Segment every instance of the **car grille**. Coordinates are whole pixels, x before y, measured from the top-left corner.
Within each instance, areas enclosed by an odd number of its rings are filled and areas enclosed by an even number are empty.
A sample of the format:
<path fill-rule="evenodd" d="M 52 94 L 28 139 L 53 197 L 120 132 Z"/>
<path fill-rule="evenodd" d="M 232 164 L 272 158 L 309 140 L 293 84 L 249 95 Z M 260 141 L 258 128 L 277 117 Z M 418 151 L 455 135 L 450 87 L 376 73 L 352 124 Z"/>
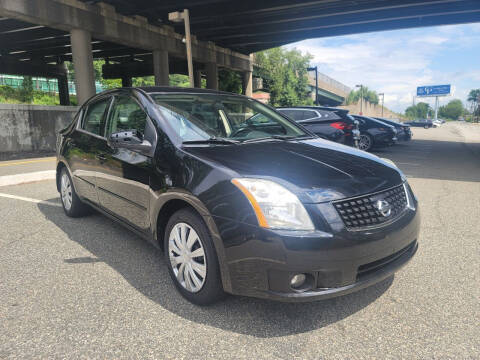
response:
<path fill-rule="evenodd" d="M 357 230 L 366 227 L 377 226 L 391 221 L 400 215 L 407 208 L 407 199 L 404 186 L 402 185 L 380 192 L 350 199 L 343 200 L 335 202 L 333 204 L 346 226 L 350 230 Z M 380 201 L 386 201 L 390 207 L 390 212 L 387 216 L 385 210 L 383 215 L 376 204 Z"/>

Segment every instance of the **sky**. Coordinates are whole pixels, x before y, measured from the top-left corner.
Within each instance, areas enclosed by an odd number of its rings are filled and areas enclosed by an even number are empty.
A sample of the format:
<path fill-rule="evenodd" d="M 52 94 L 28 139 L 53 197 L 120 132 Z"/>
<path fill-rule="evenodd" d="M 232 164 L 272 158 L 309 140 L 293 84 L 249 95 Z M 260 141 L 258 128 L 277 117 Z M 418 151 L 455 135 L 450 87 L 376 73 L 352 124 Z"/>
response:
<path fill-rule="evenodd" d="M 418 86 L 452 84 L 453 96 L 439 98 L 440 105 L 457 98 L 466 103 L 468 92 L 472 89 L 480 88 L 480 23 L 475 24 L 453 25 L 389 31 L 307 40 L 287 45 L 286 48 L 294 48 L 313 56 L 312 65 L 318 65 L 318 70 L 352 88 L 357 84 L 362 84 L 379 93 L 385 93 L 385 106 L 397 112 L 404 112 L 405 108 L 411 105 Z M 420 98 L 415 102 L 424 101 L 434 105 L 434 99 Z"/>

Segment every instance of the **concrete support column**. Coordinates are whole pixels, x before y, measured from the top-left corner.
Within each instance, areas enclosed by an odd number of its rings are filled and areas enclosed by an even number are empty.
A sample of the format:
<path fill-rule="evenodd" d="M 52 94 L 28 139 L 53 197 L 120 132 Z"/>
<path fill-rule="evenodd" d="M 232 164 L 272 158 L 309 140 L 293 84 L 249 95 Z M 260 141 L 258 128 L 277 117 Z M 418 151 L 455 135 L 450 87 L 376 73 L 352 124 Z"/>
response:
<path fill-rule="evenodd" d="M 68 79 L 66 75 L 62 76 L 57 77 L 58 82 L 58 86 L 59 94 L 60 105 L 66 105 L 66 106 L 70 105 L 69 91 L 68 84 Z"/>
<path fill-rule="evenodd" d="M 206 64 L 206 70 L 207 84 L 206 84 L 208 89 L 218 90 L 218 68 L 216 63 L 210 62 Z"/>
<path fill-rule="evenodd" d="M 194 87 L 197 88 L 201 88 L 202 86 L 202 72 L 199 70 L 195 70 L 194 73 Z"/>
<path fill-rule="evenodd" d="M 253 93 L 253 82 L 252 71 L 245 71 L 247 72 L 243 72 L 242 86 L 243 88 L 243 94 L 249 97 L 252 97 Z"/>
<path fill-rule="evenodd" d="M 169 86 L 169 64 L 168 51 L 158 49 L 153 51 L 153 62 L 155 82 L 155 86 Z"/>
<path fill-rule="evenodd" d="M 121 80 L 122 80 L 122 87 L 132 87 L 132 78 L 127 76 L 123 76 Z"/>
<path fill-rule="evenodd" d="M 72 56 L 75 72 L 75 82 L 78 104 L 82 105 L 85 101 L 96 93 L 91 42 L 91 35 L 88 31 L 81 29 L 72 29 L 70 32 Z"/>
<path fill-rule="evenodd" d="M 57 77 L 59 94 L 60 105 L 66 105 L 66 106 L 70 105 L 69 90 L 68 79 L 68 75 L 67 77 L 68 71 L 66 65 L 64 62 L 57 62 L 58 65 L 62 67 L 64 71 L 64 75 Z"/>

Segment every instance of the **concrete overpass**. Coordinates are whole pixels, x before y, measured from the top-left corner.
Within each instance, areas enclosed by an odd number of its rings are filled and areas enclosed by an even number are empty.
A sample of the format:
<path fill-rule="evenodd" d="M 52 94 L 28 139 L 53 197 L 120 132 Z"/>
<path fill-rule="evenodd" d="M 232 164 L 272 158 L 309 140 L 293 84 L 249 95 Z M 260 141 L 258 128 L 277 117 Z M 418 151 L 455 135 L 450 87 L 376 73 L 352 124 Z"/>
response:
<path fill-rule="evenodd" d="M 403 28 L 475 22 L 480 21 L 480 0 L 363 0 L 351 1 L 331 0 L 303 1 L 279 0 L 196 0 L 155 1 L 149 0 L 36 0 L 0 0 L 0 67 L 2 73 L 55 77 L 59 79 L 62 105 L 69 103 L 66 88 L 66 72 L 63 61 L 73 60 L 76 73 L 76 85 L 79 102 L 83 101 L 95 92 L 92 59 L 103 58 L 108 62 L 104 72 L 106 77 L 121 77 L 124 85 L 129 85 L 133 76 L 155 75 L 155 82 L 161 85 L 168 84 L 168 73 L 186 72 L 186 55 L 181 26 L 168 22 L 168 13 L 186 8 L 190 10 L 193 39 L 193 57 L 197 87 L 201 76 L 207 76 L 207 88 L 218 88 L 218 68 L 226 68 L 241 72 L 244 80 L 244 93 L 250 96 L 252 87 L 252 63 L 249 54 L 261 50 L 304 39 Z"/>
<path fill-rule="evenodd" d="M 334 79 L 326 75 L 319 72 L 318 75 L 318 86 L 317 90 L 318 94 L 319 104 L 325 105 L 336 106 L 342 104 L 346 99 L 351 90 L 349 87 Z M 315 99 L 315 89 L 316 85 L 315 76 L 310 73 L 308 79 L 308 84 L 310 88 L 311 92 L 312 99 L 316 100 Z"/>

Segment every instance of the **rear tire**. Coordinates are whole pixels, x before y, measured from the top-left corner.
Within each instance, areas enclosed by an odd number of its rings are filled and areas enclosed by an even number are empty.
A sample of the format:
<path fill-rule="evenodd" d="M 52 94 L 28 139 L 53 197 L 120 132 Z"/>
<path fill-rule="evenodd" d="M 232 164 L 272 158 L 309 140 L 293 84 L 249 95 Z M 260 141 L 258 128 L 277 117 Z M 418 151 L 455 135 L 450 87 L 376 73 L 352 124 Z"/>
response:
<path fill-rule="evenodd" d="M 199 215 L 188 207 L 174 213 L 169 220 L 166 227 L 164 241 L 165 258 L 170 275 L 177 289 L 184 298 L 197 305 L 210 305 L 222 299 L 224 295 L 217 255 L 208 229 Z"/>
<path fill-rule="evenodd" d="M 66 215 L 70 217 L 80 217 L 88 214 L 91 212 L 91 208 L 80 200 L 74 189 L 72 180 L 68 171 L 65 167 L 63 167 L 60 174 L 60 191 L 62 206 Z"/>

